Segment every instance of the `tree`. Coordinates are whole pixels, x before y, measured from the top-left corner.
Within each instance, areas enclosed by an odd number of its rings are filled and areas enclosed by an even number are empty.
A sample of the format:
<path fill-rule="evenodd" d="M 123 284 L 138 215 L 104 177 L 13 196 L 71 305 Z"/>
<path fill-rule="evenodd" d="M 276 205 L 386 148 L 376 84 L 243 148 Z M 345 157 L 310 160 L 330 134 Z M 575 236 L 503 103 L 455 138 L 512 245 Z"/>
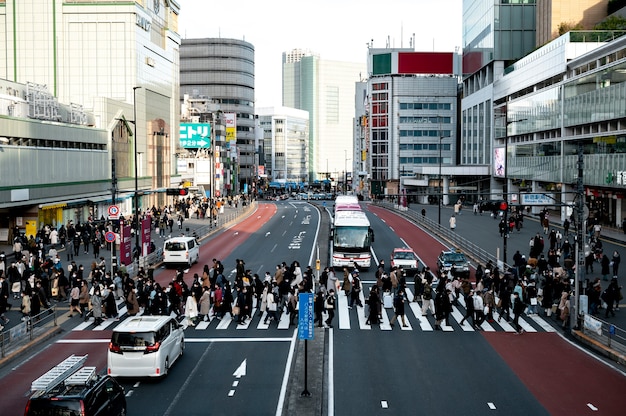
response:
<path fill-rule="evenodd" d="M 603 22 L 596 24 L 594 28 L 596 30 L 626 30 L 626 18 L 620 16 L 615 15 L 607 17 Z"/>
<path fill-rule="evenodd" d="M 584 29 L 581 23 L 574 24 L 576 23 L 573 22 L 563 22 L 558 25 L 558 32 L 559 36 L 560 36 L 570 31 L 575 30 L 584 30 Z"/>

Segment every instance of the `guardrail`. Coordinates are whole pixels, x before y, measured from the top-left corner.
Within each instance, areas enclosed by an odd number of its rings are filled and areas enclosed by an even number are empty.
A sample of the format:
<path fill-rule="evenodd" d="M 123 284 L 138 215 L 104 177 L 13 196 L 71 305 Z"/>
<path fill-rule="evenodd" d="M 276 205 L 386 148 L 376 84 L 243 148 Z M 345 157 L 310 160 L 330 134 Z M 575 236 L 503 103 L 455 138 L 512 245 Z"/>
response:
<path fill-rule="evenodd" d="M 603 345 L 624 355 L 626 355 L 626 330 L 620 328 L 595 316 L 585 315 L 580 330 L 585 335 L 593 339 Z"/>
<path fill-rule="evenodd" d="M 375 204 L 398 213 L 447 242 L 451 246 L 462 250 L 467 257 L 476 264 L 485 264 L 490 261 L 494 264 L 499 264 L 500 260 L 494 255 L 480 247 L 474 243 L 462 237 L 457 233 L 452 231 L 446 226 L 442 226 L 435 221 L 414 211 L 408 209 L 397 204 L 382 200 L 377 200 Z"/>
<path fill-rule="evenodd" d="M 29 317 L 13 327 L 0 333 L 0 349 L 1 357 L 5 357 L 10 347 L 15 344 L 25 340 L 31 341 L 50 327 L 57 326 L 58 313 L 55 305 L 50 308 L 44 310 L 35 316 Z"/>

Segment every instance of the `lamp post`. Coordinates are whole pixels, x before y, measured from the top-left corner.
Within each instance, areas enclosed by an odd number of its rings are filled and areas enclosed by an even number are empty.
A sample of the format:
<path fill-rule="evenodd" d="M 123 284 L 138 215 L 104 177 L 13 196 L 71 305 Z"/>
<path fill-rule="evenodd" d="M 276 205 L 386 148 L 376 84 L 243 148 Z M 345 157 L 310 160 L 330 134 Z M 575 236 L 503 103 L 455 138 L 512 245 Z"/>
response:
<path fill-rule="evenodd" d="M 137 118 L 136 95 L 136 90 L 143 87 L 138 86 L 134 86 L 133 89 L 133 114 L 134 122 L 133 120 L 134 130 L 134 164 L 135 186 L 134 194 L 135 214 L 135 248 L 137 251 L 137 260 L 141 254 L 140 245 L 140 227 L 139 212 L 138 189 L 138 148 L 137 125 Z"/>
<path fill-rule="evenodd" d="M 439 175 L 438 173 L 439 181 L 440 194 L 437 199 L 438 203 L 438 224 L 441 225 L 441 206 L 443 195 L 442 171 L 442 143 L 443 137 L 444 136 L 440 135 L 439 140 Z"/>
<path fill-rule="evenodd" d="M 523 119 L 513 120 L 507 120 L 505 124 L 504 151 L 504 181 L 503 188 L 504 210 L 503 219 L 504 223 L 503 244 L 503 268 L 506 268 L 507 254 L 507 241 L 509 232 L 508 217 L 509 206 L 508 199 L 508 175 L 507 177 L 508 169 L 508 126 L 511 124 L 525 121 L 528 119 L 524 118 Z"/>

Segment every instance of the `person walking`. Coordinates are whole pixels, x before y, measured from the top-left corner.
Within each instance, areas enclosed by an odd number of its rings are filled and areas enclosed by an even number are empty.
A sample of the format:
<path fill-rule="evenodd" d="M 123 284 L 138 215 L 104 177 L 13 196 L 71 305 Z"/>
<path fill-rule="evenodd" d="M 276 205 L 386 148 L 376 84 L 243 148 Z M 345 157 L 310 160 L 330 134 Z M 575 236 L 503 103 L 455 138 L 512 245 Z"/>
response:
<path fill-rule="evenodd" d="M 523 328 L 520 326 L 519 321 L 520 315 L 522 314 L 526 307 L 520 298 L 518 293 L 514 291 L 513 298 L 514 296 L 513 305 L 513 312 L 514 316 L 513 321 L 514 328 L 515 328 L 517 333 L 520 334 L 524 332 Z"/>
<path fill-rule="evenodd" d="M 314 302 L 314 310 L 315 316 L 314 323 L 317 323 L 317 327 L 323 327 L 323 314 L 325 303 L 324 293 L 321 286 L 315 297 Z"/>
<path fill-rule="evenodd" d="M 90 298 L 88 286 L 87 282 L 84 280 L 80 281 L 79 304 L 80 314 L 84 321 L 88 321 L 89 304 Z"/>
<path fill-rule="evenodd" d="M 362 289 L 361 287 L 361 283 L 358 272 L 354 272 L 352 275 L 351 289 L 350 296 L 349 309 L 353 309 L 352 308 L 355 302 L 360 307 L 364 307 L 360 298 L 360 294 Z M 370 307 L 371 309 L 371 304 Z"/>
<path fill-rule="evenodd" d="M 334 318 L 335 314 L 335 289 L 329 289 L 326 297 L 325 304 L 325 308 L 327 312 L 328 316 L 325 322 L 328 327 L 332 329 L 332 322 Z"/>
<path fill-rule="evenodd" d="M 471 298 L 468 298 L 474 306 L 474 315 L 475 313 L 474 324 L 476 329 L 480 330 L 481 326 L 485 319 L 484 307 L 484 303 L 482 295 L 479 291 L 475 291 L 475 292 Z"/>
<path fill-rule="evenodd" d="M 432 288 L 431 283 L 425 277 L 422 282 L 424 283 L 422 297 L 422 316 L 427 316 L 429 309 L 433 310 L 432 301 Z"/>
<path fill-rule="evenodd" d="M 368 299 L 369 312 L 368 317 L 366 323 L 368 325 L 380 324 L 379 313 L 381 301 L 378 293 L 378 289 L 375 285 L 371 287 Z"/>
<path fill-rule="evenodd" d="M 77 312 L 78 314 L 82 314 L 82 312 L 79 306 L 80 300 L 80 289 L 78 285 L 74 284 L 70 292 L 70 304 L 69 317 L 73 317 L 73 312 Z"/>
<path fill-rule="evenodd" d="M 616 249 L 613 253 L 611 261 L 612 265 L 613 272 L 613 276 L 616 277 L 618 276 L 619 267 L 621 259 L 619 253 Z"/>
<path fill-rule="evenodd" d="M 449 314 L 451 310 L 451 305 L 449 297 L 449 290 L 444 289 L 442 286 L 438 286 L 436 295 L 435 300 L 435 315 L 436 321 L 435 326 L 435 330 L 442 330 L 441 325 L 445 320 L 445 326 L 449 326 Z"/>
<path fill-rule="evenodd" d="M 401 287 L 394 298 L 393 304 L 394 308 L 394 316 L 390 319 L 390 324 L 393 329 L 396 320 L 399 316 L 401 319 L 403 327 L 408 327 L 405 320 L 405 295 L 404 291 Z"/>
<path fill-rule="evenodd" d="M 474 307 L 474 303 L 472 298 L 474 294 L 474 290 L 470 290 L 470 295 L 467 299 L 465 303 L 466 303 L 466 311 L 465 315 L 459 323 L 462 327 L 467 319 L 468 323 L 469 323 L 469 321 L 470 317 L 472 321 L 471 323 L 471 327 L 475 329 L 476 327 L 475 320 Z"/>
<path fill-rule="evenodd" d="M 96 326 L 100 325 L 103 321 L 102 316 L 102 300 L 101 291 L 99 286 L 95 286 L 92 297 L 91 295 L 92 314 L 94 318 L 94 322 Z"/>
<path fill-rule="evenodd" d="M 449 220 L 449 223 L 451 231 L 455 231 L 456 227 L 456 216 L 454 215 L 452 215 Z"/>

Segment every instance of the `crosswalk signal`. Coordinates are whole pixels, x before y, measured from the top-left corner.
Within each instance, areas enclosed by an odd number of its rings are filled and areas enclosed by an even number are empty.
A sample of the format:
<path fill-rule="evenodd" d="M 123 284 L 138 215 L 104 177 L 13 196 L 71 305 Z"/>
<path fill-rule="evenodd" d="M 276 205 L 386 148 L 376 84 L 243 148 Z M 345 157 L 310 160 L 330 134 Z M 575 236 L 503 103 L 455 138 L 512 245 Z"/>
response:
<path fill-rule="evenodd" d="M 501 202 L 499 207 L 501 211 L 507 211 L 508 207 L 508 206 L 507 202 L 503 202 L 505 201 Z"/>
<path fill-rule="evenodd" d="M 179 196 L 187 196 L 188 194 L 188 189 L 186 188 L 167 188 L 166 191 L 166 195 Z"/>

